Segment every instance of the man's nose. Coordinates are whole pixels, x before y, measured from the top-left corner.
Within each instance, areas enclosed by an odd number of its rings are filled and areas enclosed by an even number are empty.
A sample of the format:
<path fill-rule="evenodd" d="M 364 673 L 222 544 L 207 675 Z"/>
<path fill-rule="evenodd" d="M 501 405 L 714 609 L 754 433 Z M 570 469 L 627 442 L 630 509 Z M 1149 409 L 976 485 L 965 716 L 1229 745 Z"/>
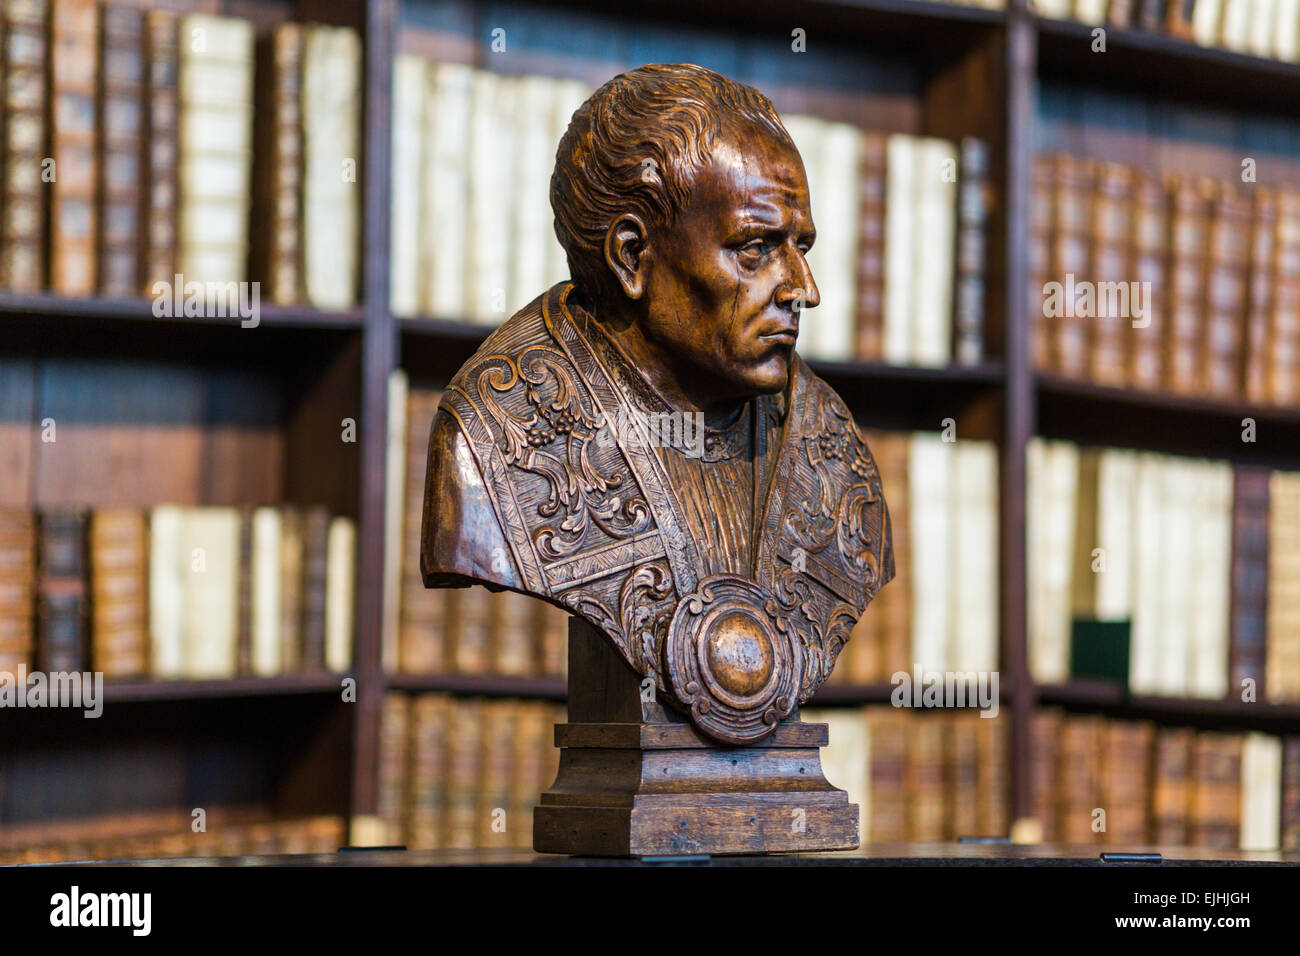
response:
<path fill-rule="evenodd" d="M 787 282 L 783 285 L 779 294 L 779 302 L 783 305 L 792 305 L 801 300 L 801 309 L 816 308 L 820 303 L 820 295 L 805 257 L 801 250 L 796 249 L 787 258 L 789 277 Z"/>

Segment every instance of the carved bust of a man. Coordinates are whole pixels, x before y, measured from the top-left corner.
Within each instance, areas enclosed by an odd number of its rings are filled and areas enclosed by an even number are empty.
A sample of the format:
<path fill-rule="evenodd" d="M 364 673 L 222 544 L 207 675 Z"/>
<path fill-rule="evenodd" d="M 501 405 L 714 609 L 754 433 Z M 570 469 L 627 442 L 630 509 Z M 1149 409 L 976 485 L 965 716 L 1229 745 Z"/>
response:
<path fill-rule="evenodd" d="M 547 290 L 496 329 L 451 381 L 432 425 L 424 506 L 421 560 L 425 586 L 509 588 L 555 602 L 599 628 L 634 670 L 654 680 L 663 699 L 716 741 L 740 745 L 763 740 L 828 678 L 840 649 L 871 598 L 894 575 L 889 521 L 873 456 L 843 402 L 793 351 L 805 310 L 819 305 L 819 294 L 805 257 L 816 236 L 802 160 L 767 97 L 752 88 L 694 65 L 647 65 L 613 78 L 576 111 L 557 151 L 549 198 L 573 279 Z"/>

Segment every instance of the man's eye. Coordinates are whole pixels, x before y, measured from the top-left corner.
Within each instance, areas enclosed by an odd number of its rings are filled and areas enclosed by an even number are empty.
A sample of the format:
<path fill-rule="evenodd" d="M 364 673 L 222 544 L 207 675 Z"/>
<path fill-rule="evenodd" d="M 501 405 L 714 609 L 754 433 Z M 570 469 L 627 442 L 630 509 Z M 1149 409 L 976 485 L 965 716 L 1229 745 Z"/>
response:
<path fill-rule="evenodd" d="M 740 252 L 748 256 L 753 257 L 765 255 L 770 251 L 771 245 L 767 241 L 760 239 L 756 239 L 740 247 Z"/>

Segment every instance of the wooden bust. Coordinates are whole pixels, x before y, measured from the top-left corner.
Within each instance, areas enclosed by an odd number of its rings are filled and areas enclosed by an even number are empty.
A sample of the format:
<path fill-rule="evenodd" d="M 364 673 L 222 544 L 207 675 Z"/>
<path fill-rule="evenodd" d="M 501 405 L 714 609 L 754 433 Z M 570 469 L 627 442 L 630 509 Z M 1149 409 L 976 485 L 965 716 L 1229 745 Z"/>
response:
<path fill-rule="evenodd" d="M 535 846 L 565 852 L 735 852 L 856 845 L 857 810 L 821 778 L 816 748 L 825 742 L 825 725 L 799 724 L 797 708 L 826 680 L 856 620 L 893 573 L 889 521 L 874 460 L 843 401 L 793 351 L 804 311 L 820 301 L 805 255 L 815 238 L 803 162 L 768 99 L 757 90 L 693 65 L 647 65 L 613 78 L 577 110 L 559 146 L 550 190 L 557 232 L 573 278 L 546 291 L 497 328 L 448 385 L 431 430 L 420 558 L 426 587 L 505 587 L 543 598 L 572 612 L 569 724 L 556 729 L 563 750 L 560 777 L 537 811 Z M 780 804 L 772 794 L 808 791 L 813 768 L 823 796 L 840 795 L 819 837 L 805 828 L 771 839 L 754 813 L 739 813 L 736 834 L 707 836 L 708 827 L 674 822 L 692 798 L 653 802 L 664 778 L 694 777 L 699 806 Z M 772 768 L 767 780 L 677 770 L 696 760 L 736 768 L 751 759 Z M 678 807 L 638 830 L 637 807 Z M 636 764 L 633 784 L 609 783 L 627 764 Z M 646 744 L 658 727 L 660 747 Z"/>

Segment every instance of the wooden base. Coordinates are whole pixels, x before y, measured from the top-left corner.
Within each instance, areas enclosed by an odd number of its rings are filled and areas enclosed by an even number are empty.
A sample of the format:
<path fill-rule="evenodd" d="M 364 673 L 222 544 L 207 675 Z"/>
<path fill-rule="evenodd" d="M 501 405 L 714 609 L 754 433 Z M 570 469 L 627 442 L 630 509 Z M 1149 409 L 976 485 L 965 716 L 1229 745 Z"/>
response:
<path fill-rule="evenodd" d="M 828 741 L 827 725 L 802 723 L 796 716 L 780 725 L 774 735 L 755 746 L 729 747 L 707 739 L 641 689 L 640 680 L 595 628 L 576 618 L 570 624 L 569 723 L 555 727 L 555 741 L 562 751 L 558 777 L 534 812 L 534 849 L 539 852 L 603 856 L 734 854 L 849 849 L 858 847 L 859 808 L 823 777 L 819 751 Z"/>

